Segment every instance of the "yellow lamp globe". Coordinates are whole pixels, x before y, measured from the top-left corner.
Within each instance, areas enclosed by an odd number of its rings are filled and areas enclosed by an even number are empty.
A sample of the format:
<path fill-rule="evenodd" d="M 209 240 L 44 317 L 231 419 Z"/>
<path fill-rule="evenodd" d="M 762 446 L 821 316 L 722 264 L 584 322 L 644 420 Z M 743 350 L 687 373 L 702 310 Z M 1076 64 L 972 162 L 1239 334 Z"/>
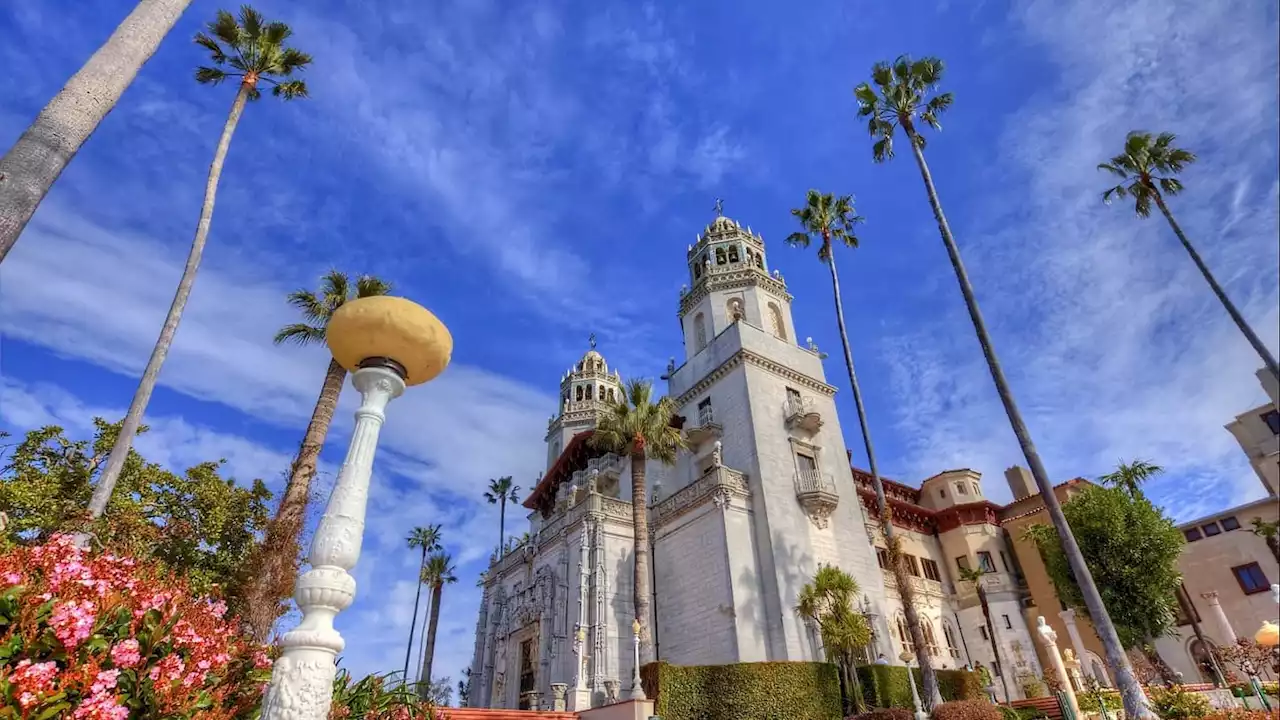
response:
<path fill-rule="evenodd" d="M 373 296 L 354 300 L 345 304 L 334 313 L 326 328 L 326 341 L 335 360 L 351 373 L 358 369 L 364 361 L 376 358 L 388 359 L 403 370 L 405 384 L 411 386 L 424 383 L 438 376 L 450 363 L 453 341 L 450 332 L 437 317 L 421 306 L 405 298 L 390 296 Z"/>
<path fill-rule="evenodd" d="M 1264 621 L 1262 626 L 1255 635 L 1254 639 L 1260 646 L 1267 647 L 1275 647 L 1280 644 L 1280 626 L 1269 621 Z"/>

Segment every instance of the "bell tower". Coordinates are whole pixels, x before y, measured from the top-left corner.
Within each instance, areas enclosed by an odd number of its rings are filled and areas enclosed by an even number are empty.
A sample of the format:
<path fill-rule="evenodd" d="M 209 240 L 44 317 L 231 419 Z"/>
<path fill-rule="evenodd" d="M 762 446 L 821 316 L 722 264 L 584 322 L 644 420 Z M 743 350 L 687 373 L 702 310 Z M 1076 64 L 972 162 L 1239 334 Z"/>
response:
<path fill-rule="evenodd" d="M 559 412 L 549 419 L 545 440 L 547 444 L 547 467 L 554 463 L 564 448 L 575 435 L 593 428 L 610 403 L 622 396 L 621 378 L 617 370 L 610 372 L 605 359 L 595 348 L 595 334 L 590 337 L 590 348 L 578 363 L 572 366 L 562 377 L 560 388 Z"/>
<path fill-rule="evenodd" d="M 724 215 L 720 214 L 696 236 L 696 242 L 687 249 L 690 284 L 681 289 L 680 312 L 687 360 L 691 359 L 709 345 L 713 339 L 735 322 L 742 321 L 761 329 L 784 341 L 795 344 L 795 333 L 791 315 L 791 297 L 780 272 L 769 273 L 763 238 Z"/>

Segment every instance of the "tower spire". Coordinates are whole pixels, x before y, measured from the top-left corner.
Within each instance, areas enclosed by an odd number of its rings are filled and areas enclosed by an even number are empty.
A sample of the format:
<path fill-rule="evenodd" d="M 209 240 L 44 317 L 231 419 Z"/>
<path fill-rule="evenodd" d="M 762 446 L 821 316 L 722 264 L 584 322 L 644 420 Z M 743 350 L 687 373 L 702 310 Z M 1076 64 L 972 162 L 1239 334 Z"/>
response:
<path fill-rule="evenodd" d="M 594 350 L 596 348 L 597 342 L 596 334 L 593 331 L 589 336 L 589 344 L 590 348 Z"/>
<path fill-rule="evenodd" d="M 722 198 L 716 197 L 714 204 L 714 211 L 717 217 L 723 217 L 723 206 L 724 202 Z"/>

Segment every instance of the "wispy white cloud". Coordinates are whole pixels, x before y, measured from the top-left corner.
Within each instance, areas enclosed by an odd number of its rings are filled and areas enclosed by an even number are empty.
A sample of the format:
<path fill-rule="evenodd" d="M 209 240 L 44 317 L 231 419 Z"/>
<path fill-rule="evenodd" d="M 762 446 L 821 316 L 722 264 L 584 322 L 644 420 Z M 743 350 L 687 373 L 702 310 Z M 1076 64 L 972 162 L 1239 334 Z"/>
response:
<path fill-rule="evenodd" d="M 1276 149 L 1277 31 L 1275 17 L 1260 5 L 1145 2 L 1113 7 L 1077 1 L 1017 4 L 1010 22 L 1053 66 L 1038 91 L 1006 121 L 989 168 L 976 172 L 991 201 L 956 231 L 1011 383 L 1051 472 L 1059 479 L 1105 472 L 1119 461 L 1142 457 L 1167 466 L 1167 480 L 1155 482 L 1152 493 L 1181 518 L 1257 496 L 1261 487 L 1223 424 L 1264 399 L 1252 371 L 1261 364 L 1208 289 L 1162 219 L 1136 220 L 1130 207 L 1103 207 L 1098 194 L 1108 181 L 1093 166 L 1118 152 L 1128 130 L 1175 131 L 1181 144 L 1198 152 L 1201 160 L 1186 174 L 1187 194 L 1172 200 L 1175 214 L 1271 348 L 1280 345 L 1277 282 Z M 984 471 L 989 496 L 1008 497 L 1000 472 L 1021 459 L 987 373 L 945 262 L 929 273 L 947 297 L 945 316 L 920 328 L 899 328 L 883 347 L 893 360 L 898 429 L 909 440 L 911 473 L 922 478 L 939 468 L 962 464 Z M 945 205 L 949 188 L 964 179 L 935 175 Z M 953 113 L 982 112 L 959 97 Z"/>

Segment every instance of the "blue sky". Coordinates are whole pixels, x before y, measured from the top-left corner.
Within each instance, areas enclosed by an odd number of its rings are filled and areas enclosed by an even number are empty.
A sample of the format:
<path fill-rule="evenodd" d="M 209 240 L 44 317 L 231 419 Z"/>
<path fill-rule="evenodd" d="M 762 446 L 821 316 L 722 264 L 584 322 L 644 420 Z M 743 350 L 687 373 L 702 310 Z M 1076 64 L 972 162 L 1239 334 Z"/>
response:
<path fill-rule="evenodd" d="M 1138 456 L 1168 467 L 1150 492 L 1182 519 L 1260 496 L 1261 489 L 1223 424 L 1264 400 L 1252 372 L 1260 366 L 1163 224 L 1099 202 L 1106 179 L 1094 170 L 1133 128 L 1174 131 L 1199 156 L 1174 207 L 1182 224 L 1271 347 L 1278 347 L 1277 17 L 1274 2 L 1015 2 L 589 3 L 409 2 L 263 1 L 259 9 L 294 26 L 296 44 L 317 58 L 306 76 L 314 99 L 286 105 L 269 99 L 248 108 L 230 151 L 205 262 L 138 446 L 149 458 L 178 467 L 221 456 L 237 479 L 263 478 L 278 487 L 321 384 L 324 351 L 272 347 L 271 334 L 293 318 L 282 297 L 330 268 L 378 274 L 439 315 L 455 334 L 454 364 L 437 382 L 412 390 L 392 406 L 379 455 L 357 603 L 340 620 L 354 672 L 399 669 L 411 610 L 415 561 L 401 540 L 413 525 L 444 523 L 462 578 L 446 591 L 437 666 L 455 678 L 469 660 L 478 594 L 474 584 L 496 534 L 497 512 L 479 497 L 488 478 L 510 474 L 528 488 L 544 462 L 543 434 L 559 378 L 597 332 L 604 356 L 626 375 L 656 376 L 682 348 L 675 314 L 687 247 L 723 196 L 727 214 L 763 233 L 773 265 L 787 276 L 798 331 L 832 352 L 827 378 L 844 389 L 828 279 L 813 254 L 781 245 L 807 187 L 856 195 L 863 247 L 840 255 L 847 316 L 883 472 L 910 483 L 952 466 L 979 469 L 993 500 L 1008 499 L 1001 472 L 1021 459 L 991 385 L 910 157 L 876 167 L 850 92 L 876 61 L 905 53 L 943 56 L 956 103 L 926 152 L 995 340 L 1038 445 L 1054 477 L 1095 476 Z M 205 60 L 189 38 L 221 5 L 197 0 L 51 193 L 0 274 L 0 427 L 20 431 L 55 421 L 83 437 L 94 415 L 121 416 L 170 300 L 193 230 L 208 162 L 234 89 L 198 87 L 190 72 Z M 0 146 L 7 146 L 130 9 L 130 1 L 13 0 L 0 9 L 0 62 L 19 71 L 0 75 Z M 321 486 L 330 482 L 347 444 L 354 393 L 348 389 L 325 455 Z M 857 433 L 849 395 L 839 393 L 845 433 Z"/>

